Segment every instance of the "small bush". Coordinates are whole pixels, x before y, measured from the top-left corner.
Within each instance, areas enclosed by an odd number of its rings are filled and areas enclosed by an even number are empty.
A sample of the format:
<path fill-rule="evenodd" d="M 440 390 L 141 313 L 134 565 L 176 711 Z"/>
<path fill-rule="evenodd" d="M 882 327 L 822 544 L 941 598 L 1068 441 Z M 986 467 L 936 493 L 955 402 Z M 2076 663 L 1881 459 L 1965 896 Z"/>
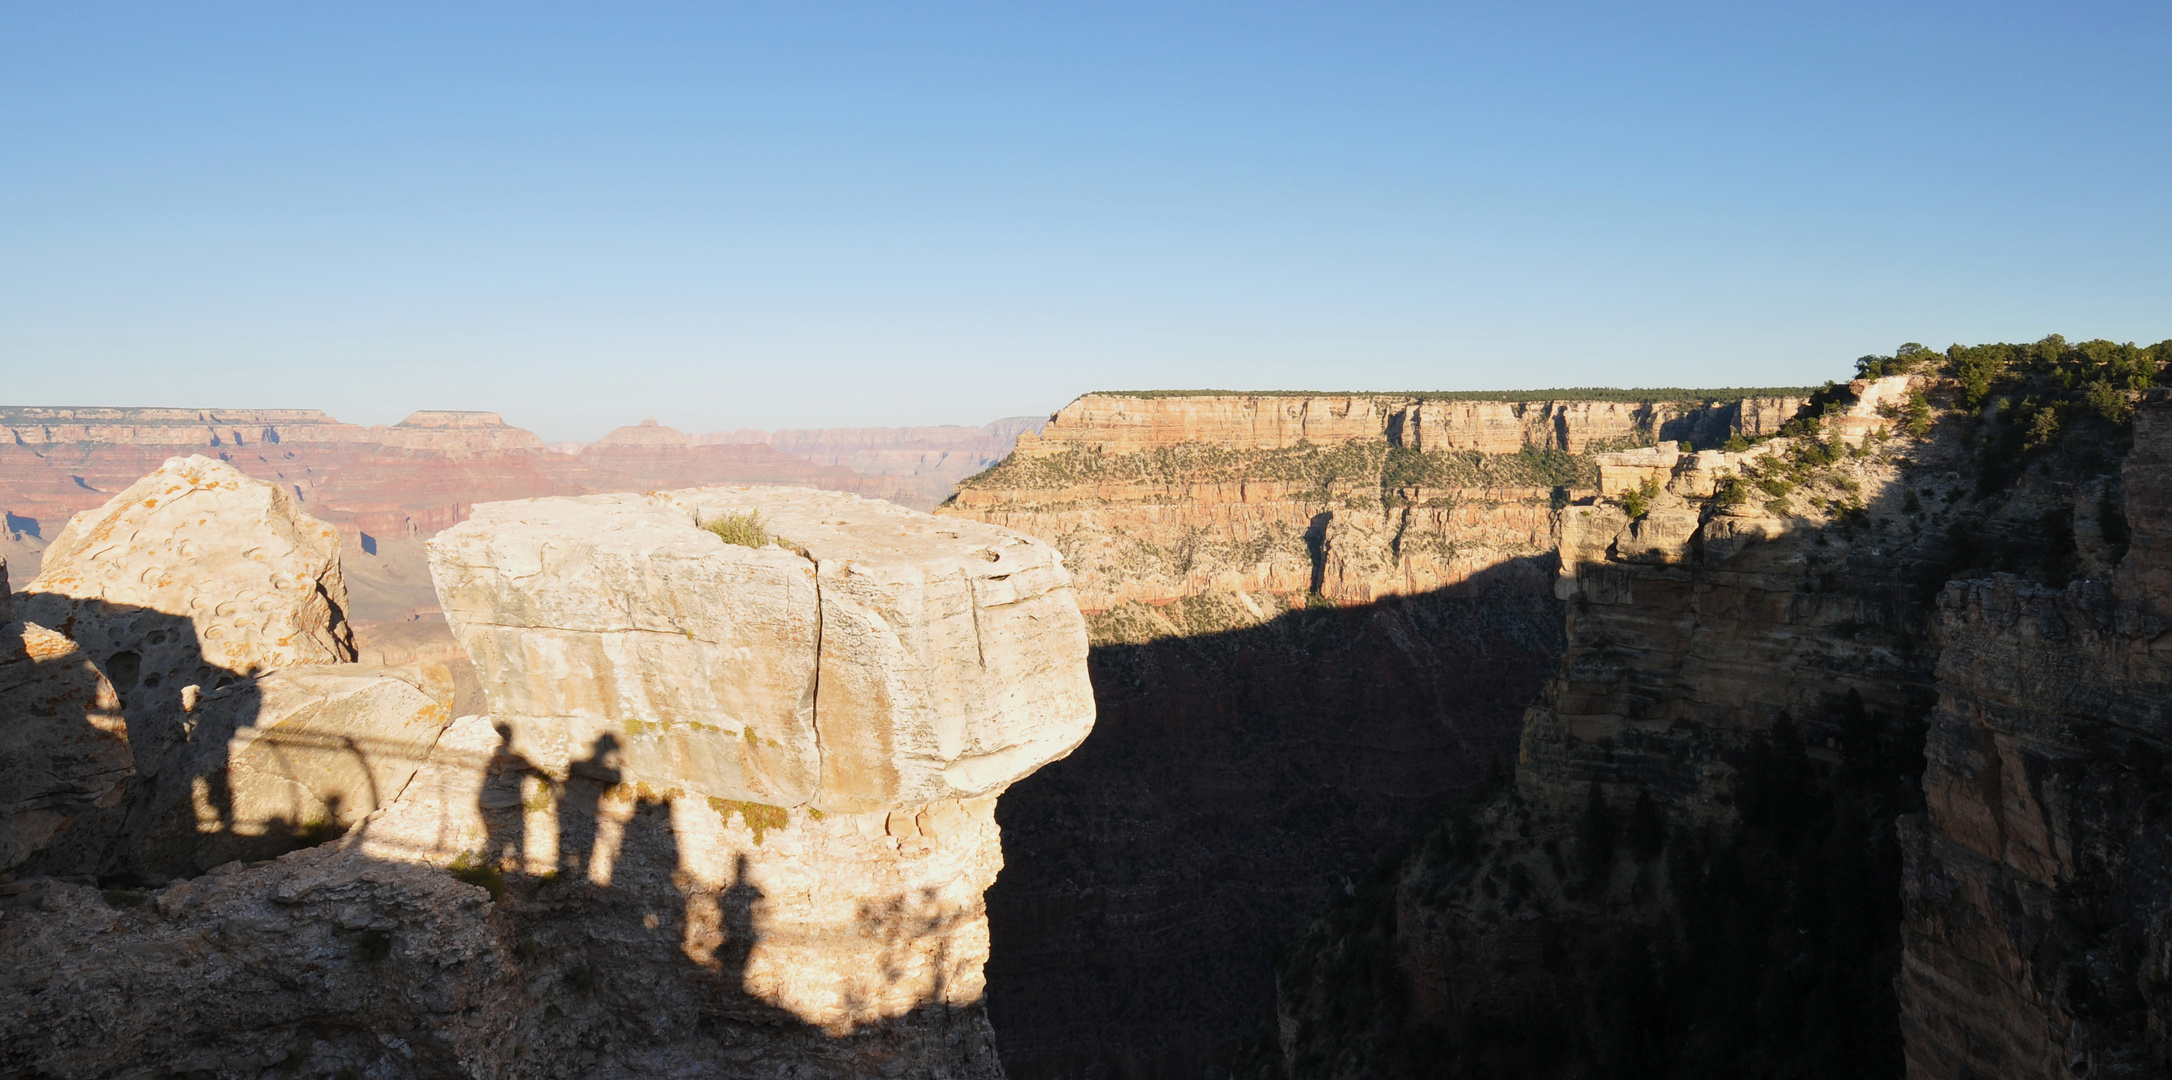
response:
<path fill-rule="evenodd" d="M 703 528 L 715 534 L 726 543 L 755 548 L 764 547 L 769 541 L 769 535 L 758 510 L 727 514 L 704 524 Z"/>
<path fill-rule="evenodd" d="M 1926 437 L 1931 431 L 1931 416 L 1929 403 L 1925 394 L 1920 388 L 1911 392 L 1906 405 L 1906 429 L 1911 436 L 1918 438 Z"/>
<path fill-rule="evenodd" d="M 504 897 L 506 890 L 506 883 L 502 872 L 497 866 L 478 856 L 464 852 L 448 866 L 448 870 L 457 880 L 486 889 L 494 901 Z"/>

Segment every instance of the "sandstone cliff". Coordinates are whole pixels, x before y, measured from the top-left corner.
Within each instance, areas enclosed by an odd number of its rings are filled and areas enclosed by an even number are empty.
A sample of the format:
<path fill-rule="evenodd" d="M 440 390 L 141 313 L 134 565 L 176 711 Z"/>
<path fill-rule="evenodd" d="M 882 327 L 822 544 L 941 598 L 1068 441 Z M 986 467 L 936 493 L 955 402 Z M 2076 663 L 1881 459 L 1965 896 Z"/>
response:
<path fill-rule="evenodd" d="M 1717 448 L 1729 439 L 1773 435 L 1807 398 L 1777 394 L 1721 399 L 1682 390 L 1685 400 L 1497 401 L 1378 395 L 1086 395 L 1059 411 L 1039 436 L 1021 435 L 1011 460 L 964 483 L 945 511 L 1024 530 L 1060 543 L 1078 578 L 1083 604 L 1095 611 L 1213 593 L 1243 597 L 1242 604 L 1261 615 L 1313 595 L 1344 603 L 1435 591 L 1502 563 L 1550 554 L 1553 501 L 1597 485 L 1592 453 L 1665 440 Z"/>
<path fill-rule="evenodd" d="M 2162 1076 L 2172 1062 L 2172 885 L 2164 827 L 2172 665 L 2163 638 L 2172 604 L 2172 400 L 2157 390 L 2135 412 L 2132 447 L 2111 486 L 2129 542 L 2114 571 L 2078 578 L 2058 588 L 2010 574 L 1956 584 L 1939 597 L 1939 704 L 1931 715 L 1924 778 L 1928 814 L 1906 820 L 1906 948 L 1900 987 L 1911 1077 Z M 2108 489 L 2081 489 L 2074 521 L 2093 519 Z"/>

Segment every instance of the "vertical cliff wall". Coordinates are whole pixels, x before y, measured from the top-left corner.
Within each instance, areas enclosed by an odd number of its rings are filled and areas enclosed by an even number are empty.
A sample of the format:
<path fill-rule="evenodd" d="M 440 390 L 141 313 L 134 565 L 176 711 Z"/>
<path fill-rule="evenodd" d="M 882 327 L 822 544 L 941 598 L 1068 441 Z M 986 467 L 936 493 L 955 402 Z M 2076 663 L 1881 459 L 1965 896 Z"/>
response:
<path fill-rule="evenodd" d="M 1887 774 L 1907 754 L 1909 717 L 1920 715 L 1933 694 L 1923 579 L 1944 565 L 1940 512 L 1911 508 L 1910 481 L 1968 467 L 1959 439 L 1888 439 L 1876 384 L 1859 384 L 1855 409 L 1831 411 L 1799 434 L 1738 453 L 1627 452 L 1600 456 L 1601 492 L 1562 511 L 1558 594 L 1566 603 L 1567 655 L 1524 719 L 1515 770 L 1381 866 L 1303 935 L 1280 970 L 1278 1020 L 1261 1040 L 1259 1072 L 1287 1076 L 1604 1075 L 1793 1064 L 1817 1076 L 1898 1065 L 1898 1041 L 1888 965 L 1897 947 L 1897 855 L 1890 824 L 1913 790 Z M 1820 768 L 1846 763 L 1865 778 L 1842 793 L 1818 778 Z M 1840 946 L 1828 934 L 1847 919 L 1867 924 Z M 1816 874 L 1815 894 L 1775 885 Z M 1824 1024 L 1849 1029 L 1852 1042 L 1837 1047 Z M 1795 973 L 1784 982 L 1758 984 L 1769 969 Z"/>
<path fill-rule="evenodd" d="M 1917 1078 L 2151 1076 L 2172 1068 L 2172 844 L 2167 840 L 2172 664 L 2164 634 L 2172 625 L 2172 400 L 2159 391 L 2135 411 L 2131 449 L 2113 484 L 2082 492 L 2077 520 L 2088 522 L 2100 502 L 2116 506 L 2129 537 L 2123 557 L 2092 536 L 2097 573 L 2054 588 L 2015 574 L 1958 583 L 1940 597 L 1937 614 L 1939 704 L 1930 721 L 1925 778 L 1928 814 L 1906 820 L 1906 947 L 1900 987 L 1910 1075 Z"/>

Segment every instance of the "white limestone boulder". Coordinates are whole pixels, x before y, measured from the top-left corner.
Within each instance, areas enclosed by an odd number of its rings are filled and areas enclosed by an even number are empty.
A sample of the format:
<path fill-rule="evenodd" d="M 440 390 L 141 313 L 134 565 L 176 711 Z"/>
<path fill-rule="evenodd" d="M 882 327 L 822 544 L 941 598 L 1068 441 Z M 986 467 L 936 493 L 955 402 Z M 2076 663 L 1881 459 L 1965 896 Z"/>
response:
<path fill-rule="evenodd" d="M 134 714 L 145 703 L 171 701 L 186 684 L 209 688 L 242 675 L 293 664 L 352 661 L 356 653 L 345 615 L 347 597 L 339 567 L 337 534 L 330 526 L 304 513 L 288 488 L 249 477 L 225 462 L 191 456 L 171 459 L 96 510 L 75 514 L 44 554 L 40 572 L 18 600 L 22 617 L 65 632 L 97 659 Z"/>
<path fill-rule="evenodd" d="M 1086 671 L 1086 629 L 1059 554 L 1045 543 L 997 527 L 932 516 L 845 494 L 788 488 L 719 487 L 643 495 L 603 495 L 487 504 L 430 542 L 432 572 L 448 618 L 483 682 L 494 718 L 512 726 L 519 754 L 555 773 L 610 755 L 625 780 L 730 799 L 842 812 L 902 809 L 993 792 L 1072 750 L 1092 727 L 1093 701 Z M 755 548 L 726 543 L 699 524 L 756 512 L 776 540 Z"/>

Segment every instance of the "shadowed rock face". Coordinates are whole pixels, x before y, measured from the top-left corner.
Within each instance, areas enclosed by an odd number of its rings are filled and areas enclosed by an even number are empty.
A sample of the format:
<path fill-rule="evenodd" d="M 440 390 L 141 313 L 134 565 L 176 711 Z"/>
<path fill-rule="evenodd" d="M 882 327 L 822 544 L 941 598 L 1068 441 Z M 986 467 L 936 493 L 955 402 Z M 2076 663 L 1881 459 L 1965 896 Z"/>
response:
<path fill-rule="evenodd" d="M 887 811 L 988 794 L 1073 748 L 1092 724 L 1093 700 L 1084 673 L 1085 627 L 1054 549 L 1003 529 L 941 519 L 850 496 L 794 489 L 713 488 L 651 496 L 597 496 L 490 505 L 431 542 L 433 572 L 456 633 L 474 659 L 495 716 L 512 725 L 518 750 L 546 768 L 560 769 L 606 732 L 619 740 L 630 778 L 721 798 L 842 812 Z M 750 546 L 725 542 L 696 523 L 755 513 L 775 537 Z"/>
<path fill-rule="evenodd" d="M 464 718 L 450 727 L 401 799 L 342 840 L 251 866 L 235 864 L 156 890 L 105 890 L 45 878 L 0 892 L 0 952 L 22 962 L 0 977 L 0 1068 L 87 1079 L 144 1067 L 254 1078 L 350 1074 L 397 1078 L 714 1076 L 723 1078 L 911 1076 L 996 1080 L 1002 1075 L 978 998 L 986 935 L 975 904 L 1000 859 L 987 806 L 929 808 L 929 831 L 893 837 L 882 815 L 740 819 L 689 797 L 653 798 L 616 783 L 607 757 L 555 784 L 520 767 L 482 717 Z M 513 862 L 478 857 L 498 841 L 519 849 Z M 524 857 L 556 873 L 524 872 Z"/>
<path fill-rule="evenodd" d="M 0 561 L 0 873 L 16 868 L 86 810 L 113 805 L 125 794 L 124 783 L 134 770 L 119 699 L 93 662 L 73 641 L 48 628 L 13 620 L 4 559 Z"/>
<path fill-rule="evenodd" d="M 2159 397 L 2140 404 L 2118 486 L 2131 542 L 2113 573 L 2054 589 L 2010 575 L 1949 585 L 1937 603 L 1940 703 L 1930 717 L 1924 778 L 1927 813 L 1902 822 L 1908 865 L 1900 994 L 1910 1076 L 1933 1080 L 1975 1077 L 2162 1076 L 2172 1061 L 2172 847 L 2167 841 L 2172 750 L 2172 661 L 2164 631 L 2172 625 L 2172 401 Z"/>
<path fill-rule="evenodd" d="M 990 1014 L 1011 1080 L 1063 1077 L 1199 1077 L 1228 1060 L 1272 1008 L 1274 950 L 1415 827 L 1484 775 L 1490 758 L 1511 753 L 1522 707 L 1544 682 L 1560 654 L 1560 605 L 1550 597 L 1550 567 L 1510 564 L 1455 589 L 1350 608 L 1291 612 L 1262 624 L 1215 633 L 1095 646 L 1091 665 L 1099 709 L 1095 733 L 1074 754 L 1015 785 L 999 805 L 1007 867 L 988 896 L 993 948 L 988 970 Z"/>

